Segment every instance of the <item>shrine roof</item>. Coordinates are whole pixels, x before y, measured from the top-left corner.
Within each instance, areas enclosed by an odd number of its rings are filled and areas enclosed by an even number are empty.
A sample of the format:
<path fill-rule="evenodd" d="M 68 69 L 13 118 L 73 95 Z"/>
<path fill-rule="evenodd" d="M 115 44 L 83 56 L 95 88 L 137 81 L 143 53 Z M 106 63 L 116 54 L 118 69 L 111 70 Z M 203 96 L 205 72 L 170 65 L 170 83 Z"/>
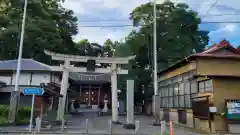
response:
<path fill-rule="evenodd" d="M 52 71 L 51 67 L 43 63 L 36 61 L 32 59 L 22 59 L 21 62 L 21 70 L 30 71 Z M 17 68 L 17 66 L 18 60 L 2 60 L 4 61 L 0 61 L 0 70 L 16 70 Z"/>
<path fill-rule="evenodd" d="M 158 75 L 160 75 L 169 71 L 173 70 L 186 64 L 187 63 L 189 63 L 189 61 L 194 60 L 197 58 L 211 58 L 234 59 L 240 60 L 240 50 L 236 48 L 233 47 L 228 41 L 224 40 L 223 40 L 218 44 L 214 45 L 208 49 L 200 53 L 196 53 L 189 56 L 172 65 L 169 66 L 169 67 L 158 72 Z"/>

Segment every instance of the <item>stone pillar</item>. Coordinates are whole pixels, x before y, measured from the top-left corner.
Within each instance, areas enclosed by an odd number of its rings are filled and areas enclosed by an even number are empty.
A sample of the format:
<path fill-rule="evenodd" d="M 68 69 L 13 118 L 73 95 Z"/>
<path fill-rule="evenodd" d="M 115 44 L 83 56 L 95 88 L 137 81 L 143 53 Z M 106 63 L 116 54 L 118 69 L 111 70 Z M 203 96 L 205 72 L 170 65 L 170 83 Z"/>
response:
<path fill-rule="evenodd" d="M 116 64 L 112 64 L 112 69 L 111 67 L 112 72 L 111 77 L 111 82 L 112 98 L 112 121 L 114 124 L 118 124 L 119 123 L 118 114 L 118 105 L 117 101 L 118 103 L 117 90 L 117 71 L 116 71 L 117 69 Z"/>
<path fill-rule="evenodd" d="M 127 129 L 135 129 L 134 116 L 134 80 L 127 80 L 127 116 L 126 125 L 125 123 L 123 127 Z"/>
<path fill-rule="evenodd" d="M 17 115 L 19 102 L 20 98 L 20 91 L 13 91 L 11 92 L 10 103 L 9 112 L 8 119 L 10 123 L 15 123 Z"/>
<path fill-rule="evenodd" d="M 66 100 L 68 85 L 69 72 L 68 69 L 67 69 L 70 63 L 69 61 L 65 61 L 63 68 L 62 78 L 61 83 L 61 87 L 60 94 L 64 95 L 63 96 L 62 98 L 59 98 L 58 110 L 57 115 L 57 120 L 62 120 L 62 119 L 64 116 L 65 108 Z"/>
<path fill-rule="evenodd" d="M 153 95 L 152 105 L 153 113 L 154 116 L 158 116 L 160 111 L 160 96 L 158 95 Z"/>

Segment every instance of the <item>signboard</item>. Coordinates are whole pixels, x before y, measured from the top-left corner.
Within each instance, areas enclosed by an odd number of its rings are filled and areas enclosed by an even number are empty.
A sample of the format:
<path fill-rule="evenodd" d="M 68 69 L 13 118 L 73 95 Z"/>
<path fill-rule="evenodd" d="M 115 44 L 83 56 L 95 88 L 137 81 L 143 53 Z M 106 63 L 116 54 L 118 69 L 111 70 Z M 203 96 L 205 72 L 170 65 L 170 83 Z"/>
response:
<path fill-rule="evenodd" d="M 236 120 L 240 120 L 240 100 L 229 100 L 226 102 L 227 108 L 227 115 L 226 115 L 228 119 Z"/>
<path fill-rule="evenodd" d="M 31 87 L 33 88 L 24 88 L 24 93 L 23 91 L 24 95 L 43 95 L 44 93 L 44 92 L 43 88 L 35 88 Z"/>

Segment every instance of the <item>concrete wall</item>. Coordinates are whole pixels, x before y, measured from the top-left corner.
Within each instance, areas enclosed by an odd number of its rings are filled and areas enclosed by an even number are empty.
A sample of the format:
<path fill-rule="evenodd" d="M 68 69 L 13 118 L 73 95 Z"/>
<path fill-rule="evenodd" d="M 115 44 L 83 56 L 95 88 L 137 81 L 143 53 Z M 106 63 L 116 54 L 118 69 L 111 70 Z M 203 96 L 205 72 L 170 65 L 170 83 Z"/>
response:
<path fill-rule="evenodd" d="M 192 109 L 186 109 L 187 117 L 187 126 L 192 127 L 193 129 L 194 125 L 193 116 Z"/>
<path fill-rule="evenodd" d="M 176 109 L 170 109 L 169 112 L 169 120 L 173 122 L 174 123 L 178 124 L 179 123 L 178 116 L 178 110 Z"/>
<path fill-rule="evenodd" d="M 212 121 L 211 126 L 212 130 L 210 131 L 209 124 L 208 120 L 201 120 L 197 118 L 195 118 L 195 123 L 194 122 L 192 110 L 190 109 L 185 109 L 186 111 L 186 116 L 187 122 L 185 126 L 187 126 L 193 128 L 194 128 L 194 123 L 195 125 L 195 128 L 201 130 L 211 132 L 215 132 L 216 131 L 215 128 L 215 123 L 216 122 Z M 178 109 L 169 109 L 169 120 L 176 124 L 178 124 L 183 125 L 183 124 L 179 122 Z M 163 119 L 163 109 L 161 108 L 159 113 L 160 119 Z"/>

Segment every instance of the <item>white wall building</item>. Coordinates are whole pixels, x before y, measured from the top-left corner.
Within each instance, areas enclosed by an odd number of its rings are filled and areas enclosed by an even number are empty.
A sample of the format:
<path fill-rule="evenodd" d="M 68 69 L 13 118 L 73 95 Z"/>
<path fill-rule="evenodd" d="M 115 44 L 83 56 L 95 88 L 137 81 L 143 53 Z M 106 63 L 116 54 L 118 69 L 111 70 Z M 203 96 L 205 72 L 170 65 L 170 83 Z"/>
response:
<path fill-rule="evenodd" d="M 20 74 L 19 89 L 22 93 L 24 88 L 29 87 L 40 87 L 41 82 L 42 83 L 48 83 L 52 82 L 60 85 L 61 81 L 61 73 L 52 71 L 51 67 L 45 64 L 36 61 L 32 59 L 22 59 L 21 71 Z M 4 61 L 0 61 L 0 84 L 2 84 L 0 90 L 0 104 L 9 104 L 10 102 L 10 97 L 11 93 L 14 89 L 15 81 L 16 78 L 17 60 L 8 60 Z M 20 105 L 31 105 L 31 96 L 21 96 L 20 101 Z"/>

